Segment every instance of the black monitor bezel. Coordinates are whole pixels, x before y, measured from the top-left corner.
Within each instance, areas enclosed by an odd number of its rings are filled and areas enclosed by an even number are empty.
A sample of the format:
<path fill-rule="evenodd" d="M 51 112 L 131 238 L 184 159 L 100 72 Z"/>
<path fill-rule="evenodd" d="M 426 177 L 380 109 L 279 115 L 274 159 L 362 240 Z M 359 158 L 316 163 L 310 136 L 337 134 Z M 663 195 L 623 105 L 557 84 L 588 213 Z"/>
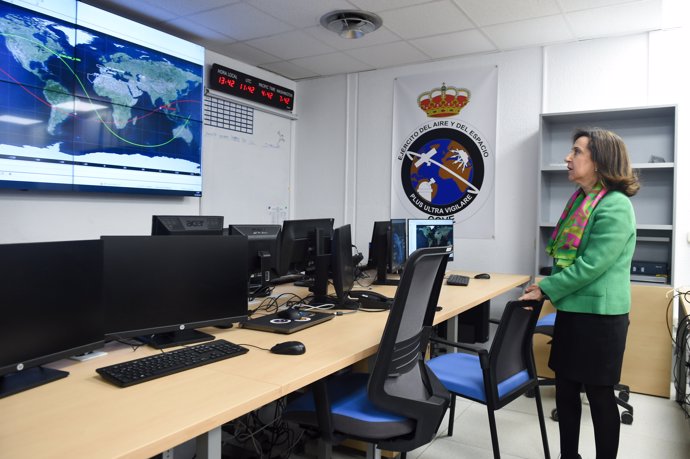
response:
<path fill-rule="evenodd" d="M 330 249 L 326 247 L 332 238 L 334 222 L 334 218 L 320 218 L 316 219 L 303 219 L 285 220 L 282 227 L 279 262 L 279 275 L 286 275 L 292 272 L 308 272 L 316 269 L 316 256 L 326 256 L 330 255 Z"/>
<path fill-rule="evenodd" d="M 230 224 L 228 227 L 228 235 L 234 235 L 245 236 L 248 241 L 248 271 L 249 275 L 261 273 L 261 257 L 260 253 L 264 248 L 270 257 L 270 263 L 269 267 L 274 275 L 278 275 L 278 271 L 282 226 L 277 224 Z"/>
<path fill-rule="evenodd" d="M 102 260 L 101 240 L 64 241 L 2 244 L 0 250 L 3 265 L 22 276 L 15 278 L 0 273 L 0 289 L 4 290 L 3 308 L 8 306 L 8 297 L 13 295 L 9 289 L 17 289 L 16 296 L 30 302 L 32 293 L 44 296 L 46 287 L 41 281 L 51 282 L 45 271 L 49 270 L 53 277 L 60 273 L 67 282 L 61 282 L 60 289 L 50 289 L 52 301 L 45 301 L 47 306 L 59 304 L 78 307 L 78 321 L 72 316 L 64 316 L 64 324 L 82 323 L 83 339 L 72 340 L 74 328 L 70 329 L 69 337 L 74 343 L 59 345 L 54 338 L 44 344 L 43 350 L 27 351 L 25 358 L 17 359 L 9 356 L 0 363 L 0 398 L 67 376 L 67 372 L 44 368 L 42 365 L 102 348 L 105 342 L 102 319 L 103 315 L 102 304 L 100 300 L 101 282 L 100 267 Z M 62 319 L 63 315 L 55 315 L 56 309 L 39 313 L 28 303 L 24 303 L 17 311 L 27 314 L 24 336 L 33 343 L 50 335 L 42 330 L 59 330 L 64 328 L 56 319 Z M 21 343 L 6 335 L 2 338 L 13 341 L 0 349 L 0 358 L 4 349 L 22 349 Z M 11 322 L 7 316 L 2 320 L 12 325 L 14 331 L 21 326 L 22 320 Z M 68 296 L 62 301 L 55 297 L 61 292 Z M 15 252 L 15 264 L 11 260 L 9 250 Z M 75 261 L 72 269 L 65 263 L 71 259 Z M 70 279 L 75 281 L 72 289 L 69 284 Z M 33 380 L 26 385 L 25 377 Z M 18 259 L 25 264 L 17 266 Z M 11 383 L 5 377 L 15 379 Z M 60 250 L 65 255 L 61 259 Z M 73 271 L 78 270 L 79 275 Z"/>
<path fill-rule="evenodd" d="M 414 250 L 411 250 L 412 246 L 410 242 L 413 234 L 416 235 L 416 228 L 423 225 L 426 226 L 432 226 L 437 225 L 450 226 L 452 231 L 451 238 L 451 251 L 448 258 L 448 261 L 454 261 L 454 240 L 456 236 L 455 227 L 455 220 L 451 219 L 407 219 L 407 256 L 409 257 Z M 415 231 L 411 231 L 414 224 Z M 418 248 L 415 241 L 414 248 Z"/>
<path fill-rule="evenodd" d="M 224 217 L 217 215 L 152 215 L 152 220 L 151 235 L 222 235 L 224 227 Z M 185 225 L 185 229 L 170 229 L 164 224 L 164 219 L 178 219 L 180 223 Z M 211 229 L 204 225 L 202 229 L 196 229 L 197 222 L 209 222 L 216 221 L 215 229 Z"/>
<path fill-rule="evenodd" d="M 114 340 L 133 338 L 143 338 L 148 336 L 202 328 L 211 326 L 228 327 L 237 322 L 246 321 L 248 314 L 247 270 L 243 266 L 232 261 L 247 258 L 247 239 L 243 236 L 187 235 L 174 235 L 165 237 L 151 236 L 102 236 L 104 255 L 104 268 L 103 299 L 105 311 L 105 340 Z M 216 315 L 215 311 L 205 316 L 183 321 L 173 320 L 150 321 L 144 326 L 139 325 L 127 327 L 113 325 L 115 314 L 122 314 L 122 308 L 131 312 L 137 312 L 133 308 L 146 306 L 129 304 L 124 305 L 112 304 L 119 300 L 112 299 L 114 291 L 120 294 L 126 278 L 135 279 L 134 269 L 142 269 L 156 265 L 150 256 L 150 265 L 145 265 L 146 259 L 142 258 L 148 249 L 148 254 L 163 253 L 167 256 L 173 257 L 181 253 L 181 244 L 185 244 L 188 250 L 206 245 L 215 249 L 205 249 L 204 256 L 195 260 L 199 263 L 214 263 L 229 268 L 214 282 L 218 284 L 225 282 L 225 289 L 235 295 L 228 306 L 228 314 L 220 313 Z M 130 296 L 140 302 L 142 293 L 151 297 L 157 293 L 153 290 L 135 291 L 142 286 L 132 286 L 130 281 Z M 191 314 L 198 314 L 199 303 L 195 303 Z M 168 285 L 178 285 L 170 283 L 181 280 L 171 275 Z M 131 267 L 129 273 L 125 272 L 127 261 Z M 179 258 L 179 262 L 190 261 Z M 122 253 L 129 249 L 130 254 Z M 119 261 L 113 257 L 120 257 Z M 153 300 L 148 302 L 154 304 Z"/>
<path fill-rule="evenodd" d="M 347 304 L 350 291 L 354 288 L 355 278 L 355 267 L 353 259 L 352 248 L 351 225 L 347 224 L 334 229 L 331 246 L 331 264 L 332 280 L 335 292 L 336 306 Z"/>

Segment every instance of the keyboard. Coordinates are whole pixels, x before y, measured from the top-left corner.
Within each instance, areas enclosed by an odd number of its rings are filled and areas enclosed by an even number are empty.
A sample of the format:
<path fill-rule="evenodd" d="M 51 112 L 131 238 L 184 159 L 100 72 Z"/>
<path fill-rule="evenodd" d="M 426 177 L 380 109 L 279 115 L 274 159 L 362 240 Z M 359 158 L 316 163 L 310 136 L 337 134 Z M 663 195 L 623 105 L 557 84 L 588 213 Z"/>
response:
<path fill-rule="evenodd" d="M 109 382 L 120 387 L 126 387 L 204 365 L 247 353 L 248 349 L 222 339 L 216 339 L 212 341 L 189 346 L 183 348 L 133 360 L 96 369 L 96 372 Z"/>
<path fill-rule="evenodd" d="M 470 278 L 467 276 L 462 275 L 458 274 L 450 274 L 446 280 L 446 284 L 450 285 L 461 286 L 468 286 Z"/>

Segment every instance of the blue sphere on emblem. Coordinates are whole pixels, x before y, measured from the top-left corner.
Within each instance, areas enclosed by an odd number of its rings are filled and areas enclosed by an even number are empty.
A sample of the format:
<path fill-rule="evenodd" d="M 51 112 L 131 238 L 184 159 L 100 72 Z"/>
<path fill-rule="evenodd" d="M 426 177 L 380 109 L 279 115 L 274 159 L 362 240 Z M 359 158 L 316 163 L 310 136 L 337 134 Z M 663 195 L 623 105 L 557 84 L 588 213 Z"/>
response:
<path fill-rule="evenodd" d="M 473 162 L 469 152 L 464 146 L 455 139 L 441 138 L 435 138 L 423 145 L 416 153 L 408 151 L 408 157 L 412 162 L 410 169 L 410 183 L 418 197 L 435 206 L 451 205 L 461 199 L 469 192 L 474 194 L 478 191 L 472 183 L 474 172 Z"/>

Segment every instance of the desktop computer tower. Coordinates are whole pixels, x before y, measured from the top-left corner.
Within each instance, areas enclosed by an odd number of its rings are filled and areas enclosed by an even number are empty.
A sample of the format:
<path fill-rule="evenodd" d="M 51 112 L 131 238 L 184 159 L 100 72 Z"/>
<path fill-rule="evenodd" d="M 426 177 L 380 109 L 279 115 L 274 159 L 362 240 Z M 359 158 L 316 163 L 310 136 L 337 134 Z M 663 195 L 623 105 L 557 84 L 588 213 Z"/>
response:
<path fill-rule="evenodd" d="M 489 339 L 489 330 L 490 300 L 483 303 L 462 313 L 457 316 L 457 341 L 464 343 L 486 343 Z"/>

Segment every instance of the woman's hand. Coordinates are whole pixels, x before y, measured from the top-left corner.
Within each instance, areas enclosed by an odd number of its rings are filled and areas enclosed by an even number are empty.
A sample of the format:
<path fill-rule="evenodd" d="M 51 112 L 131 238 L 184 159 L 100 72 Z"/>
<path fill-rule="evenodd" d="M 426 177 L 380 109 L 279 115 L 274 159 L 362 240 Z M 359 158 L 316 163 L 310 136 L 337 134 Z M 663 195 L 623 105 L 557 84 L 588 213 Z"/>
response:
<path fill-rule="evenodd" d="M 541 301 L 544 297 L 543 293 L 537 284 L 532 284 L 526 288 L 524 294 L 517 299 L 520 300 L 534 300 Z"/>

